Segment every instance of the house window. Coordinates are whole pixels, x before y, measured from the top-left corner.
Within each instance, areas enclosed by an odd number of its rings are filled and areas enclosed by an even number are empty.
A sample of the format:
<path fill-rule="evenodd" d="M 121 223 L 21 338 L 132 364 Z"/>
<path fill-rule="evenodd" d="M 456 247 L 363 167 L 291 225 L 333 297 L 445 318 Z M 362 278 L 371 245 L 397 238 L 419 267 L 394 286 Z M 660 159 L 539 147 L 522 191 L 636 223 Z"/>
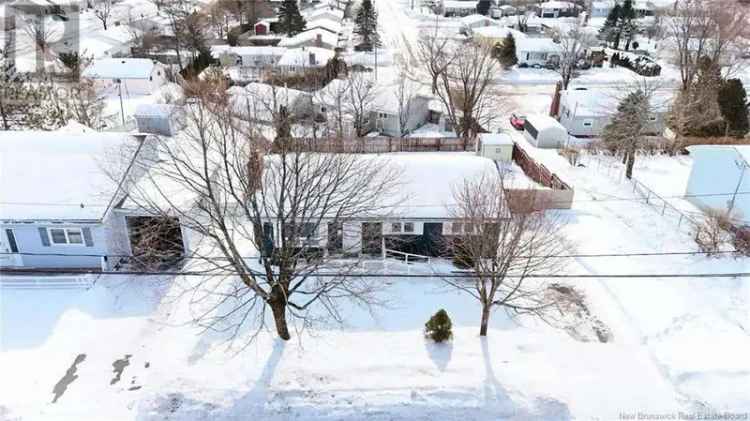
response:
<path fill-rule="evenodd" d="M 474 232 L 474 225 L 470 223 L 467 223 L 463 225 L 464 232 L 469 234 Z"/>
<path fill-rule="evenodd" d="M 503 148 L 499 147 L 497 148 L 495 148 L 495 153 L 500 154 L 503 152 Z"/>
<path fill-rule="evenodd" d="M 402 227 L 401 223 L 392 223 L 391 226 L 391 231 L 394 233 L 399 233 L 402 231 Z"/>
<path fill-rule="evenodd" d="M 52 228 L 48 230 L 51 243 L 56 244 L 83 244 L 83 237 L 81 229 L 75 228 Z"/>
<path fill-rule="evenodd" d="M 649 121 L 654 122 L 656 122 L 657 121 L 657 117 L 655 116 L 650 116 L 649 119 Z"/>
<path fill-rule="evenodd" d="M 327 108 L 325 107 L 321 107 L 320 110 L 321 113 L 325 113 L 327 112 Z"/>
<path fill-rule="evenodd" d="M 588 120 L 590 121 L 584 121 L 583 124 L 584 127 L 591 127 L 593 125 L 592 121 Z"/>
<path fill-rule="evenodd" d="M 460 234 L 462 225 L 459 223 L 454 223 L 452 224 L 451 225 L 451 230 L 452 234 Z"/>
<path fill-rule="evenodd" d="M 407 222 L 403 224 L 403 231 L 409 233 L 413 233 L 414 231 L 414 224 L 410 222 Z"/>
<path fill-rule="evenodd" d="M 14 232 L 12 229 L 6 229 L 5 231 L 7 236 L 10 249 L 11 253 L 18 253 L 18 248 Z"/>
<path fill-rule="evenodd" d="M 381 119 L 385 119 L 389 116 L 385 113 L 378 113 L 378 117 Z"/>

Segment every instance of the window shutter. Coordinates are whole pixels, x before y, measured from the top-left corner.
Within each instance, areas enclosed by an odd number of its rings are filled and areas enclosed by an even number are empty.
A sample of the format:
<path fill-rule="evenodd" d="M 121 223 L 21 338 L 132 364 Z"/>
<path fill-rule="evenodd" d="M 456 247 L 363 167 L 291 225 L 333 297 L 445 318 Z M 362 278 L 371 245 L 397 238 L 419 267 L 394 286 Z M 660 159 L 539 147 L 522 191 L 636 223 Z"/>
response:
<path fill-rule="evenodd" d="M 46 228 L 39 227 L 38 230 L 40 236 L 41 242 L 44 247 L 50 247 L 50 243 Z"/>
<path fill-rule="evenodd" d="M 86 227 L 87 228 L 82 228 L 82 231 L 86 247 L 93 247 L 93 240 L 90 228 Z"/>

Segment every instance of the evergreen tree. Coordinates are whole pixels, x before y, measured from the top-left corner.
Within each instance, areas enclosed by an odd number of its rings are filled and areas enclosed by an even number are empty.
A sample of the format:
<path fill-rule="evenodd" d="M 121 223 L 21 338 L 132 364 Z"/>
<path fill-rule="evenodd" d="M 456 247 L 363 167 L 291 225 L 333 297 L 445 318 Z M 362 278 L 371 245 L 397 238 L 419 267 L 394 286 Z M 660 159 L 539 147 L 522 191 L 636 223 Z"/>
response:
<path fill-rule="evenodd" d="M 504 69 L 508 69 L 517 64 L 518 60 L 516 53 L 516 44 L 514 36 L 510 33 L 508 33 L 503 42 L 498 46 L 497 53 L 497 57 Z"/>
<path fill-rule="evenodd" d="M 648 118 L 650 114 L 650 101 L 648 95 L 641 90 L 637 90 L 627 95 L 620 103 L 615 114 L 608 125 L 604 129 L 602 133 L 602 139 L 607 147 L 614 153 L 622 154 L 626 167 L 626 177 L 631 180 L 633 171 L 636 153 L 641 145 L 644 131 L 648 128 Z"/>
<path fill-rule="evenodd" d="M 718 102 L 721 113 L 727 125 L 727 134 L 736 137 L 742 137 L 747 134 L 750 129 L 750 124 L 748 120 L 748 111 L 747 94 L 742 82 L 738 79 L 729 79 L 723 83 L 719 90 L 718 97 Z"/>
<path fill-rule="evenodd" d="M 614 49 L 619 49 L 620 43 L 623 36 L 627 39 L 626 51 L 629 47 L 630 42 L 637 31 L 636 14 L 635 10 L 633 7 L 632 0 L 625 0 L 619 12 L 618 23 L 615 30 Z"/>
<path fill-rule="evenodd" d="M 619 20 L 621 11 L 621 7 L 619 3 L 611 9 L 603 26 L 599 31 L 599 38 L 609 43 L 614 42 L 614 37 L 615 33 Z"/>
<path fill-rule="evenodd" d="M 490 0 L 479 0 L 477 3 L 476 10 L 478 14 L 486 16 L 489 12 L 491 4 Z"/>
<path fill-rule="evenodd" d="M 279 26 L 282 32 L 286 33 L 289 36 L 293 36 L 304 31 L 306 26 L 306 22 L 299 10 L 297 0 L 283 0 L 278 12 Z"/>
<path fill-rule="evenodd" d="M 361 44 L 368 51 L 374 47 L 378 47 L 381 45 L 377 28 L 377 11 L 375 10 L 371 0 L 363 0 L 355 19 L 355 23 L 356 27 L 354 32 L 360 36 L 362 41 Z"/>

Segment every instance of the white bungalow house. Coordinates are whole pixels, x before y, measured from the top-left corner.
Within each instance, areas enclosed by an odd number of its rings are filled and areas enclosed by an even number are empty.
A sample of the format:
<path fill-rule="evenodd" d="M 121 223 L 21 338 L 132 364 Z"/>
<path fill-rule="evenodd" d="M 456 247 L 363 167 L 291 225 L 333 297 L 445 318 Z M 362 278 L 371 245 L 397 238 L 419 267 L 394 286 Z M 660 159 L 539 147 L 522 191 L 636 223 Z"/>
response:
<path fill-rule="evenodd" d="M 305 29 L 307 30 L 322 29 L 334 34 L 338 35 L 342 30 L 342 25 L 339 20 L 335 20 L 325 17 L 318 17 L 314 19 L 307 21 Z"/>
<path fill-rule="evenodd" d="M 528 37 L 525 34 L 512 28 L 497 26 L 485 26 L 483 27 L 475 28 L 472 32 L 472 38 L 476 41 L 490 44 L 491 45 L 502 44 L 505 40 L 508 34 L 512 34 L 517 43 L 520 39 Z"/>
<path fill-rule="evenodd" d="M 323 215 L 319 224 L 317 215 L 313 217 L 315 223 L 303 223 L 304 240 L 306 247 L 334 255 L 369 255 L 375 257 L 383 257 L 393 252 L 404 252 L 427 256 L 445 255 L 444 242 L 453 235 L 458 235 L 475 228 L 456 218 L 453 212 L 456 202 L 453 195 L 453 187 L 468 178 L 476 177 L 482 174 L 499 177 L 497 168 L 492 160 L 468 152 L 454 153 L 421 153 L 392 153 L 363 155 L 361 159 L 375 160 L 378 166 L 391 168 L 399 172 L 400 184 L 389 203 L 383 203 L 379 211 L 343 220 Z M 262 230 L 273 240 L 275 248 L 280 246 L 280 239 L 281 225 L 276 219 L 266 219 Z"/>
<path fill-rule="evenodd" d="M 539 16 L 542 18 L 554 18 L 575 16 L 577 10 L 577 6 L 574 3 L 566 1 L 551 0 L 540 4 L 539 7 Z"/>
<path fill-rule="evenodd" d="M 473 29 L 488 26 L 499 26 L 498 21 L 492 19 L 486 16 L 475 14 L 471 15 L 465 16 L 459 19 L 461 26 L 460 31 L 466 34 L 470 33 Z"/>
<path fill-rule="evenodd" d="M 94 60 L 83 72 L 82 76 L 93 80 L 95 87 L 98 91 L 106 91 L 115 92 L 122 88 L 123 95 L 149 95 L 168 82 L 164 65 L 148 59 L 128 58 L 107 58 Z"/>
<path fill-rule="evenodd" d="M 607 17 L 617 3 L 622 3 L 622 1 L 608 0 L 596 0 L 591 3 L 591 17 Z M 633 2 L 633 8 L 639 17 L 653 16 L 655 10 L 655 6 L 651 1 L 643 0 L 637 0 Z"/>
<path fill-rule="evenodd" d="M 331 49 L 335 49 L 338 45 L 338 35 L 324 29 L 318 28 L 302 32 L 292 37 L 285 38 L 280 41 L 278 45 L 280 47 L 291 48 L 314 47 Z"/>
<path fill-rule="evenodd" d="M 477 2 L 473 1 L 449 0 L 441 0 L 440 5 L 443 12 L 444 16 L 448 17 L 455 16 L 467 16 L 476 13 L 476 6 Z"/>
<path fill-rule="evenodd" d="M 735 216 L 748 226 L 750 219 L 750 195 L 746 193 L 750 190 L 750 145 L 697 145 L 688 147 L 693 163 L 688 181 L 686 199 L 702 209 L 714 209 L 724 211 L 732 210 Z"/>
<path fill-rule="evenodd" d="M 333 50 L 324 48 L 312 47 L 304 47 L 300 48 L 291 48 L 286 50 L 278 60 L 275 67 L 277 71 L 288 73 L 299 73 L 303 72 L 307 69 L 318 69 L 324 67 L 336 54 Z"/>
<path fill-rule="evenodd" d="M 283 110 L 298 117 L 310 115 L 312 111 L 312 99 L 309 93 L 293 89 L 262 83 L 251 83 L 243 87 L 235 86 L 229 89 L 230 98 L 232 109 L 239 117 L 262 124 L 272 124 L 275 114 Z"/>
<path fill-rule="evenodd" d="M 565 127 L 569 134 L 578 137 L 595 137 L 600 136 L 603 130 L 617 111 L 618 105 L 627 93 L 613 90 L 599 89 L 571 89 L 561 92 L 559 114 L 559 122 Z M 646 134 L 659 134 L 663 132 L 668 112 L 668 106 L 671 98 L 666 98 L 662 95 L 651 99 L 651 110 L 652 114 L 648 117 L 649 121 L 649 126 Z"/>
<path fill-rule="evenodd" d="M 395 89 L 380 89 L 375 98 L 370 105 L 370 113 L 369 122 L 371 131 L 385 136 L 398 137 L 404 136 L 428 122 L 431 114 L 430 107 L 430 103 L 433 98 L 429 96 L 418 94 L 411 97 L 406 104 L 402 105 L 403 109 L 399 110 L 399 101 L 397 97 Z M 406 117 L 404 130 L 402 133 L 399 115 L 401 110 Z"/>
<path fill-rule="evenodd" d="M 276 64 L 287 49 L 282 47 L 264 46 L 240 46 L 218 45 L 213 45 L 211 48 L 211 54 L 213 58 L 218 60 L 223 66 L 238 66 L 252 68 L 262 68 L 275 66 Z"/>
<path fill-rule="evenodd" d="M 0 178 L 0 251 L 4 253 L 0 259 L 0 266 L 20 268 L 69 268 L 106 269 L 117 263 L 118 258 L 132 255 L 126 218 L 116 212 L 117 205 L 127 196 L 128 184 L 125 179 L 138 179 L 140 170 L 131 164 L 140 156 L 153 153 L 148 137 L 125 134 L 84 132 L 4 132 L 0 148 L 0 161 L 3 174 Z"/>
<path fill-rule="evenodd" d="M 342 10 L 329 8 L 330 7 L 322 7 L 320 8 L 316 8 L 309 11 L 303 11 L 304 18 L 309 22 L 319 19 L 327 19 L 339 22 L 343 20 L 344 16 L 344 12 Z"/>
<path fill-rule="evenodd" d="M 516 41 L 516 55 L 518 59 L 518 64 L 523 67 L 527 66 L 532 67 L 539 67 L 543 66 L 549 62 L 553 62 L 560 59 L 562 48 L 560 44 L 556 43 L 550 38 L 542 38 L 520 37 Z"/>

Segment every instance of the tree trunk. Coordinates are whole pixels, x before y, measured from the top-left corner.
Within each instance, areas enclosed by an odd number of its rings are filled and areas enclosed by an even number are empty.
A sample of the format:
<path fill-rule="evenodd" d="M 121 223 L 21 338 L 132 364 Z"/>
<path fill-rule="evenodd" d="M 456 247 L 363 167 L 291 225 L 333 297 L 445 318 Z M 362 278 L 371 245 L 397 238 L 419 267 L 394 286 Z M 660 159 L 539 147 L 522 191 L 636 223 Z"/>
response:
<path fill-rule="evenodd" d="M 269 301 L 269 306 L 271 307 L 274 318 L 275 326 L 278 334 L 281 339 L 286 340 L 290 340 L 290 334 L 288 328 L 286 317 L 286 307 L 287 305 L 283 298 Z"/>
<path fill-rule="evenodd" d="M 628 154 L 628 159 L 626 169 L 626 178 L 631 179 L 632 179 L 632 176 L 635 158 L 635 152 L 631 150 Z"/>
<path fill-rule="evenodd" d="M 106 32 L 107 28 L 107 22 L 105 21 L 103 21 L 103 28 Z"/>
<path fill-rule="evenodd" d="M 488 325 L 489 321 L 490 313 L 490 306 L 488 305 L 483 304 L 482 306 L 482 310 L 480 330 L 480 336 L 485 337 L 487 336 Z"/>

